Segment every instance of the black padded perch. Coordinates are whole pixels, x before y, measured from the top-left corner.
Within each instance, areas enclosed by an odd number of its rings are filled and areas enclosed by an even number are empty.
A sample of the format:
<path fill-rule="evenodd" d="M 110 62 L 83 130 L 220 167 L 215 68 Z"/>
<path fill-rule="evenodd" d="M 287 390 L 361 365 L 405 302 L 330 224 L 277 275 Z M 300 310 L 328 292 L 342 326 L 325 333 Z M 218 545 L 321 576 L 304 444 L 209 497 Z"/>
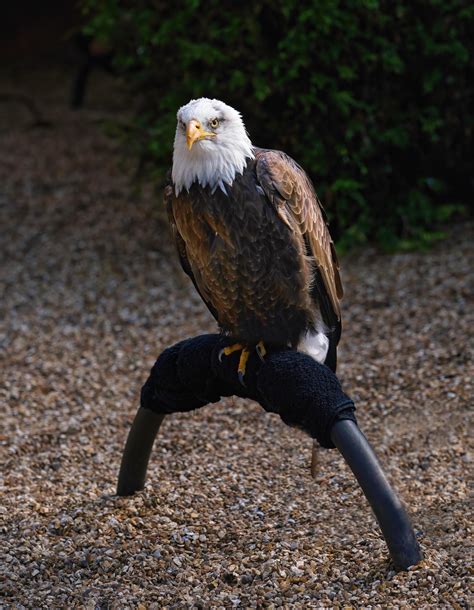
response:
<path fill-rule="evenodd" d="M 323 447 L 330 448 L 337 447 L 354 474 L 373 510 L 387 544 L 394 566 L 398 569 L 406 569 L 422 560 L 422 555 L 406 511 L 391 487 L 371 447 L 356 423 L 354 403 L 342 390 L 336 375 L 326 366 L 318 364 L 308 356 L 290 349 L 270 350 L 262 363 L 256 353 L 250 356 L 245 377 L 246 387 L 242 386 L 237 378 L 238 352 L 220 359 L 221 350 L 231 341 L 217 334 L 208 334 L 185 340 L 165 350 L 157 360 L 142 390 L 141 404 L 130 430 L 122 458 L 117 489 L 118 496 L 130 495 L 144 487 L 148 463 L 155 438 L 166 414 L 188 411 L 219 401 L 221 397 L 234 395 L 255 400 L 267 411 L 279 414 L 285 423 L 302 428 Z"/>

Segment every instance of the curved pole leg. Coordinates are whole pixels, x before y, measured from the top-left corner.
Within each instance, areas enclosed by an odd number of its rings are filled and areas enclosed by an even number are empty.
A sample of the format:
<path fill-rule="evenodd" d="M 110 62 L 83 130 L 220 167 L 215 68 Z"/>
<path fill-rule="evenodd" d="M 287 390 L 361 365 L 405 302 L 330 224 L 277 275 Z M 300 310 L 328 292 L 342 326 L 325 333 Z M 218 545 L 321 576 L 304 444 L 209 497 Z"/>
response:
<path fill-rule="evenodd" d="M 360 485 L 375 515 L 383 534 L 396 569 L 405 570 L 409 567 L 418 563 L 423 557 L 408 516 L 402 504 L 390 485 L 368 441 L 354 422 L 347 420 L 340 420 L 335 423 L 331 431 L 332 440 L 348 464 Z"/>
<path fill-rule="evenodd" d="M 144 488 L 148 464 L 154 441 L 158 432 L 165 415 L 155 413 L 151 410 L 140 407 L 137 412 L 130 430 L 128 436 L 122 457 L 117 486 L 117 495 L 122 496 L 132 495 L 135 492 Z"/>
<path fill-rule="evenodd" d="M 396 568 L 404 570 L 422 560 L 422 554 L 406 511 L 391 487 L 368 441 L 355 423 L 349 420 L 341 420 L 335 423 L 331 431 L 331 438 L 343 456 L 359 483 L 375 515 L 387 544 L 391 557 Z M 117 496 L 127 496 L 144 488 L 148 464 L 154 441 L 165 415 L 139 407 L 128 436 L 122 458 L 117 487 Z"/>

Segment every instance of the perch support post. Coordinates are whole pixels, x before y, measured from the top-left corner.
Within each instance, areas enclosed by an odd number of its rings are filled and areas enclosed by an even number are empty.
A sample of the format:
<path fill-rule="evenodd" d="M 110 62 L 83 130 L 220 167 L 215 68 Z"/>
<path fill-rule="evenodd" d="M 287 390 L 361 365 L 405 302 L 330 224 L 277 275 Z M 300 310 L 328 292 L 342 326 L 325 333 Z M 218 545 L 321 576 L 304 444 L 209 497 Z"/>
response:
<path fill-rule="evenodd" d="M 179 343 L 165 350 L 157 360 L 146 383 L 142 388 L 141 403 L 128 436 L 122 459 L 117 488 L 118 496 L 130 495 L 144 488 L 147 468 L 154 441 L 166 414 L 197 409 L 224 396 L 236 395 L 255 400 L 267 411 L 279 414 L 285 423 L 303 428 L 324 447 L 337 447 L 355 476 L 375 515 L 387 544 L 393 563 L 397 569 L 406 569 L 422 560 L 422 554 L 406 511 L 390 485 L 370 445 L 356 424 L 354 403 L 342 390 L 339 381 L 333 372 L 304 354 L 289 349 L 270 351 L 262 364 L 258 357 L 251 357 L 247 368 L 245 389 L 239 382 L 237 376 L 238 353 L 221 360 L 218 356 L 227 340 L 219 335 L 202 335 Z"/>
<path fill-rule="evenodd" d="M 423 557 L 408 516 L 402 504 L 390 485 L 373 450 L 362 432 L 354 422 L 347 420 L 336 421 L 331 431 L 331 438 L 355 476 L 376 517 L 390 553 L 393 563 L 397 569 L 405 570 L 409 567 L 418 563 Z"/>
<path fill-rule="evenodd" d="M 117 488 L 117 495 L 122 496 L 127 496 L 144 489 L 148 464 L 155 439 L 165 415 L 155 413 L 152 411 L 140 407 L 137 412 L 128 435 L 122 458 L 119 474 Z"/>

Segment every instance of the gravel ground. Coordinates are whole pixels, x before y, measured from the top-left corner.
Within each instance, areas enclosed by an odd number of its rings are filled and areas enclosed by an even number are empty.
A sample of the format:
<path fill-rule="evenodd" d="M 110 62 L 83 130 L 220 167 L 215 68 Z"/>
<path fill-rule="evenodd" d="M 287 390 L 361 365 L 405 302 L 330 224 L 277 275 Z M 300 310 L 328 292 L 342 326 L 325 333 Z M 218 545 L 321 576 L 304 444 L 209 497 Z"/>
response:
<path fill-rule="evenodd" d="M 344 329 L 339 372 L 344 388 L 358 404 L 358 420 L 411 513 L 426 559 L 407 573 L 394 573 L 379 529 L 355 481 L 337 451 L 322 451 L 318 479 L 309 478 L 310 440 L 251 402 L 229 399 L 195 412 L 166 418 L 155 448 L 145 491 L 127 499 L 113 496 L 121 451 L 138 402 L 140 388 L 160 350 L 181 338 L 214 329 L 213 321 L 179 269 L 168 235 L 160 198 L 150 190 L 137 195 L 130 186 L 129 171 L 119 165 L 117 145 L 99 129 L 104 120 L 124 110 L 116 99 L 105 107 L 98 89 L 108 90 L 112 81 L 94 82 L 88 109 L 74 113 L 64 108 L 64 70 L 23 75 L 21 71 L 3 75 L 3 85 L 35 94 L 53 126 L 31 130 L 25 110 L 12 104 L 0 106 L 0 221 L 2 265 L 0 271 L 1 414 L 0 608 L 227 608 L 231 607 L 386 608 L 465 608 L 469 607 L 470 513 L 467 481 L 471 459 L 467 412 L 472 401 L 472 293 L 467 282 L 474 265 L 472 225 L 461 226 L 430 253 L 381 255 L 368 251 L 343 259 Z"/>

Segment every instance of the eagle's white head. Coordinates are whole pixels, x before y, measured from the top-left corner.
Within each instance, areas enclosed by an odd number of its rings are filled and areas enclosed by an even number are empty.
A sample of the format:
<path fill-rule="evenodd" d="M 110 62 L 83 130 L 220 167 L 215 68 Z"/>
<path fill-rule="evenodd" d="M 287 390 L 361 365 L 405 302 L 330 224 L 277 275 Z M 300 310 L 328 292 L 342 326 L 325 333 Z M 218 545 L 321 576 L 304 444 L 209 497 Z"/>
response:
<path fill-rule="evenodd" d="M 193 183 L 197 182 L 202 186 L 210 186 L 213 193 L 218 187 L 226 194 L 225 185 L 232 185 L 236 175 L 242 173 L 247 163 L 247 159 L 254 157 L 252 145 L 239 112 L 219 100 L 199 97 L 180 108 L 177 114 L 177 125 L 174 143 L 172 177 L 176 195 L 183 189 L 189 190 Z"/>

